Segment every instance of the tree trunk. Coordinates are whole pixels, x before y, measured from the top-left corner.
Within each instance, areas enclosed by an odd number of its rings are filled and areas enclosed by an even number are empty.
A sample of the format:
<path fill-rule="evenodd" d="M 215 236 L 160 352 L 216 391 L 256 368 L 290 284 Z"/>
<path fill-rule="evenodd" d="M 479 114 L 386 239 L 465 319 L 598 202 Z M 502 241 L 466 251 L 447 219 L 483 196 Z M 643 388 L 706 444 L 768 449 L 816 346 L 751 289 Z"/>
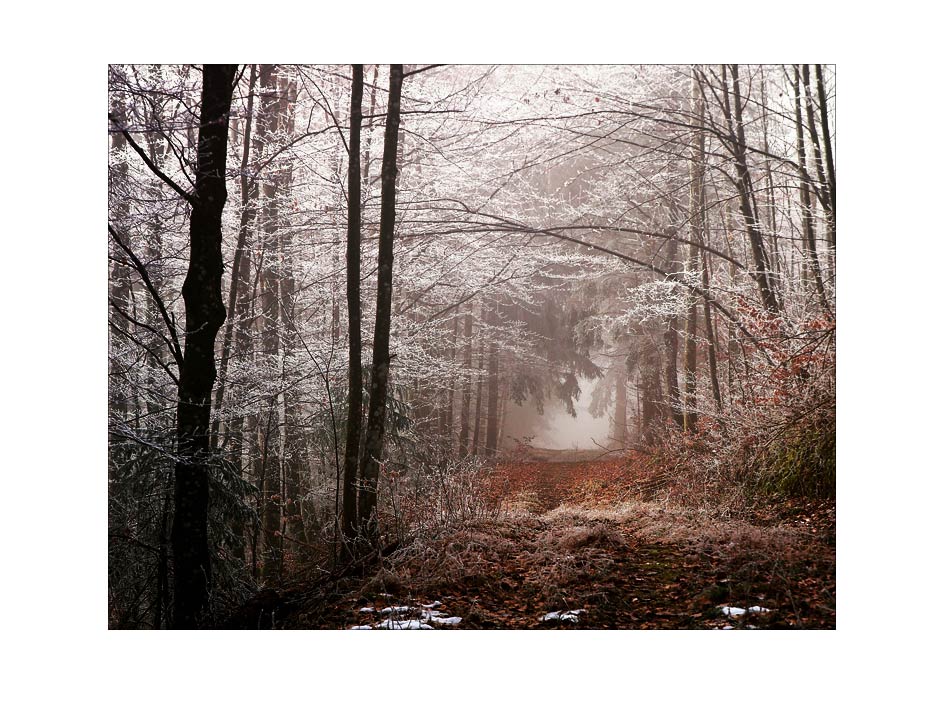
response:
<path fill-rule="evenodd" d="M 357 528 L 357 477 L 362 415 L 362 394 L 363 384 L 361 352 L 360 254 L 361 210 L 360 140 L 362 116 L 363 82 L 363 65 L 353 65 L 353 73 L 351 97 L 348 178 L 348 209 L 346 263 L 346 277 L 349 343 L 348 398 L 342 512 L 342 534 L 347 539 L 354 539 Z"/>
<path fill-rule="evenodd" d="M 691 179 L 689 209 L 692 241 L 689 245 L 686 271 L 693 281 L 698 270 L 699 254 L 699 245 L 703 245 L 705 237 L 704 224 L 704 212 L 705 136 L 702 130 L 705 110 L 700 89 L 697 82 L 697 70 L 693 70 L 691 85 L 691 107 L 698 129 L 694 133 L 690 171 Z M 697 330 L 697 311 L 698 301 L 695 292 L 691 290 L 688 299 L 688 308 L 686 326 L 684 395 L 684 416 L 683 421 L 685 430 L 693 430 L 696 422 L 697 350 L 696 336 Z"/>
<path fill-rule="evenodd" d="M 208 607 L 211 572 L 208 537 L 209 476 L 207 460 L 209 448 L 210 403 L 216 372 L 214 348 L 216 337 L 226 315 L 222 299 L 222 212 L 227 197 L 225 172 L 228 126 L 236 65 L 204 65 L 195 182 L 190 220 L 190 261 L 182 292 L 185 306 L 186 342 L 178 389 L 177 422 L 177 461 L 175 465 L 175 511 L 171 537 L 174 560 L 174 628 L 192 628 L 198 625 Z"/>
<path fill-rule="evenodd" d="M 665 373 L 667 394 L 669 401 L 668 405 L 672 419 L 680 428 L 684 428 L 684 413 L 682 409 L 678 375 L 678 354 L 679 350 L 678 339 L 678 317 L 673 315 L 669 320 L 667 329 L 663 337 L 666 355 Z M 678 250 L 677 240 L 671 239 L 668 246 L 668 263 L 670 272 L 676 270 L 676 261 Z"/>
<path fill-rule="evenodd" d="M 301 454 L 305 448 L 299 427 L 300 417 L 299 403 L 303 396 L 299 387 L 294 385 L 295 375 L 290 371 L 294 362 L 297 338 L 296 317 L 296 283 L 294 275 L 294 233 L 288 220 L 279 232 L 278 248 L 279 254 L 278 289 L 281 383 L 286 386 L 279 395 L 280 409 L 280 452 L 281 510 L 281 541 L 283 545 L 287 536 L 291 542 L 301 540 L 305 536 L 299 527 L 300 515 L 300 498 L 302 487 L 302 471 Z M 284 75 L 279 81 L 278 127 L 285 142 L 293 142 L 295 129 L 294 114 L 298 91 L 294 78 Z M 285 206 L 292 206 L 293 164 L 284 160 L 276 173 L 277 194 Z"/>
<path fill-rule="evenodd" d="M 616 370 L 613 424 L 612 440 L 613 448 L 619 449 L 625 447 L 627 442 L 627 391 L 626 387 L 627 377 L 625 370 L 625 365 L 621 364 Z"/>
<path fill-rule="evenodd" d="M 128 189 L 128 163 L 123 156 L 112 171 L 109 171 L 109 207 L 114 224 L 121 235 L 128 236 L 129 205 L 125 193 Z M 130 271 L 125 256 L 121 255 L 121 259 L 112 262 L 109 280 L 109 299 L 127 314 L 130 294 Z M 120 415 L 123 421 L 128 415 L 128 404 L 126 388 L 123 383 L 120 388 L 116 380 L 109 383 L 109 411 Z M 119 328 L 109 332 L 110 343 L 121 338 L 120 334 L 129 332 L 130 322 L 116 309 L 110 317 Z M 111 108 L 116 127 L 125 127 L 128 121 L 123 103 L 116 101 Z M 125 137 L 121 131 L 116 130 L 111 133 L 111 149 L 116 153 L 123 153 L 127 144 Z M 119 372 L 123 369 L 119 360 L 113 357 L 109 361 L 109 371 L 113 377 L 119 377 Z M 110 347 L 109 354 L 114 355 L 119 351 Z M 128 381 L 126 375 L 122 381 Z"/>
<path fill-rule="evenodd" d="M 823 142 L 827 173 L 831 207 L 831 220 L 828 227 L 828 239 L 831 250 L 835 251 L 836 190 L 835 168 L 832 147 L 832 140 L 829 127 L 827 98 L 822 69 L 822 65 L 816 64 L 816 70 L 817 84 L 821 122 L 823 133 Z"/>
<path fill-rule="evenodd" d="M 489 341 L 488 372 L 487 380 L 488 384 L 485 447 L 485 453 L 488 458 L 494 458 L 497 454 L 499 422 L 500 415 L 499 410 L 499 356 L 496 336 L 492 334 Z M 498 324 L 497 308 L 493 305 L 488 308 L 488 323 L 493 327 Z"/>
<path fill-rule="evenodd" d="M 400 101 L 403 76 L 403 65 L 390 65 L 389 93 L 381 176 L 381 209 L 378 254 L 378 284 L 372 367 L 365 449 L 361 467 L 362 481 L 358 507 L 359 528 L 374 541 L 378 533 L 376 514 L 377 490 L 383 446 L 390 361 L 389 346 L 390 337 L 396 203 L 397 151 L 400 120 Z"/>
<path fill-rule="evenodd" d="M 810 187 L 805 175 L 800 176 L 800 194 L 804 241 L 817 292 L 824 310 L 829 315 L 830 311 L 825 293 L 817 251 Z M 798 163 L 805 171 L 807 167 L 801 105 L 802 101 L 801 95 L 805 87 L 808 91 L 808 82 L 801 83 L 799 66 L 795 65 L 794 72 L 796 92 L 795 97 L 795 116 L 797 135 L 797 143 Z M 808 79 L 808 65 L 804 79 Z"/>
<path fill-rule="evenodd" d="M 465 458 L 469 452 L 469 425 L 472 389 L 472 378 L 471 374 L 473 357 L 472 350 L 472 340 L 473 318 L 471 313 L 465 316 L 463 335 L 465 339 L 464 364 L 467 374 L 463 380 L 460 417 L 459 448 L 458 455 L 460 460 Z"/>
<path fill-rule="evenodd" d="M 478 369 L 479 375 L 476 381 L 476 396 L 473 420 L 473 430 L 471 452 L 472 457 L 478 456 L 480 440 L 481 428 L 482 400 L 484 384 L 484 378 L 481 376 L 485 366 L 485 353 L 480 345 L 479 354 Z"/>
<path fill-rule="evenodd" d="M 253 64 L 250 69 L 247 109 L 243 139 L 243 150 L 240 171 L 240 199 L 241 203 L 240 224 L 233 261 L 228 302 L 228 314 L 230 318 L 225 324 L 220 363 L 219 384 L 215 395 L 214 410 L 215 416 L 211 444 L 211 449 L 216 450 L 219 441 L 220 417 L 231 351 L 233 332 L 238 321 L 236 307 L 240 289 L 245 290 L 248 274 L 248 261 L 246 255 L 246 246 L 250 225 L 254 218 L 255 211 L 250 202 L 250 193 L 249 162 L 251 142 L 251 132 L 256 76 L 256 65 Z M 250 183 L 255 184 L 255 179 Z"/>
<path fill-rule="evenodd" d="M 753 189 L 746 156 L 746 140 L 744 131 L 742 102 L 737 65 L 731 65 L 732 81 L 732 91 L 729 96 L 727 81 L 724 82 L 725 112 L 731 134 L 733 153 L 736 169 L 736 185 L 740 201 L 740 207 L 747 231 L 755 266 L 754 278 L 758 284 L 764 306 L 770 312 L 776 313 L 780 311 L 780 305 L 773 283 L 759 222 L 752 206 Z M 733 116 L 729 103 L 733 97 Z"/>
<path fill-rule="evenodd" d="M 271 167 L 267 173 L 268 177 L 260 181 L 261 245 L 261 263 L 259 279 L 259 296 L 260 306 L 258 320 L 261 368 L 274 381 L 279 373 L 280 337 L 280 297 L 277 184 L 276 173 Z M 265 457 L 257 461 L 256 479 L 261 488 L 263 560 L 262 574 L 264 579 L 272 581 L 278 578 L 282 560 L 282 536 L 281 532 L 282 502 L 280 425 L 278 395 L 274 395 L 267 405 L 268 413 L 259 422 L 266 425 L 260 439 L 265 446 Z M 277 133 L 279 107 L 277 81 L 274 65 L 259 65 L 260 103 L 259 132 L 267 149 L 274 144 Z"/>

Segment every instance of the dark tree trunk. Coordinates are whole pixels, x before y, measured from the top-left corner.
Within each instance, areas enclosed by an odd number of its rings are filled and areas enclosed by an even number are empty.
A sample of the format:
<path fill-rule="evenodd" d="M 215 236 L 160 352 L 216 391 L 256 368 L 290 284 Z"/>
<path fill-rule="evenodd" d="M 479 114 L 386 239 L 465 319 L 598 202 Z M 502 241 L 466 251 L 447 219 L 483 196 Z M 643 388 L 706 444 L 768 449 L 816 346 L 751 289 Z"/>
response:
<path fill-rule="evenodd" d="M 361 207 L 360 139 L 362 116 L 363 82 L 363 65 L 353 65 L 349 149 L 348 182 L 348 212 L 346 262 L 346 275 L 349 341 L 348 402 L 342 508 L 342 533 L 346 539 L 355 538 L 357 526 L 357 476 L 362 414 L 362 397 L 363 381 L 361 355 L 360 249 Z"/>
<path fill-rule="evenodd" d="M 822 69 L 822 65 L 816 64 L 816 71 L 820 114 L 823 133 L 823 142 L 826 164 L 830 197 L 832 219 L 828 236 L 831 248 L 835 251 L 835 225 L 836 203 L 836 186 L 835 167 L 832 148 L 832 140 L 829 127 L 827 98 Z"/>
<path fill-rule="evenodd" d="M 250 179 L 248 174 L 251 140 L 251 133 L 256 75 L 256 65 L 252 64 L 250 72 L 247 106 L 247 112 L 243 137 L 243 150 L 240 171 L 240 199 L 241 203 L 240 226 L 233 261 L 228 302 L 228 313 L 230 317 L 225 326 L 220 361 L 219 380 L 214 403 L 215 416 L 211 447 L 215 450 L 219 442 L 220 417 L 229 363 L 234 328 L 239 320 L 236 309 L 237 297 L 241 290 L 245 290 L 248 276 L 248 261 L 246 257 L 246 245 L 250 226 L 254 218 L 254 210 L 250 202 Z M 254 178 L 251 183 L 255 184 Z"/>
<path fill-rule="evenodd" d="M 725 112 L 731 135 L 732 146 L 736 169 L 735 183 L 739 194 L 741 212 L 747 231 L 755 267 L 754 278 L 758 284 L 764 306 L 770 312 L 780 312 L 780 306 L 772 280 L 769 261 L 764 244 L 759 222 L 752 205 L 753 187 L 747 163 L 745 134 L 743 124 L 743 110 L 737 65 L 731 65 L 732 83 L 732 91 L 730 96 L 726 80 L 724 84 Z M 733 97 L 733 115 L 729 105 Z"/>
<path fill-rule="evenodd" d="M 223 271 L 221 218 L 227 195 L 225 173 L 228 125 L 236 65 L 204 65 L 195 182 L 190 220 L 190 261 L 182 292 L 185 306 L 186 342 L 178 389 L 177 424 L 177 461 L 175 467 L 175 511 L 171 537 L 174 560 L 174 628 L 195 628 L 205 614 L 208 606 L 211 571 L 208 538 L 209 477 L 207 460 L 209 448 L 210 403 L 216 372 L 214 349 L 216 336 L 225 319 L 221 283 Z"/>
<path fill-rule="evenodd" d="M 804 243 L 810 262 L 810 268 L 823 309 L 829 314 L 829 307 L 824 288 L 817 250 L 810 186 L 804 174 L 800 179 L 800 192 L 801 208 L 803 219 L 803 229 Z M 806 66 L 803 85 L 801 85 L 800 71 L 798 66 L 794 66 L 794 72 L 796 92 L 795 99 L 795 116 L 797 135 L 797 143 L 798 163 L 805 173 L 807 165 L 801 106 L 802 102 L 801 96 L 804 90 L 808 90 L 808 66 Z M 813 118 L 811 113 L 809 119 Z"/>
<path fill-rule="evenodd" d="M 382 457 L 390 361 L 389 346 L 390 339 L 397 173 L 397 152 L 400 118 L 400 102 L 403 74 L 403 65 L 390 65 L 389 93 L 381 174 L 381 209 L 378 254 L 378 285 L 371 379 L 365 446 L 361 469 L 362 478 L 358 504 L 358 525 L 372 540 L 377 535 L 376 508 L 380 463 Z"/>

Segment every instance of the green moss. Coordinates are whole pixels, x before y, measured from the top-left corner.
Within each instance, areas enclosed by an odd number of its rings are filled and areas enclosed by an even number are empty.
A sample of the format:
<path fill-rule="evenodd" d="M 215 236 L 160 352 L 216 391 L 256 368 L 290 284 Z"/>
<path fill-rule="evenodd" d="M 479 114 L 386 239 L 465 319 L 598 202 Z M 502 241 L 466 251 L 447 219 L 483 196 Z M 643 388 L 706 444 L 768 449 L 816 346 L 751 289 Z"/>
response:
<path fill-rule="evenodd" d="M 836 478 L 836 438 L 834 417 L 824 416 L 818 419 L 799 423 L 793 426 L 756 456 L 755 464 L 756 486 L 761 493 L 798 497 L 830 498 L 835 496 Z"/>

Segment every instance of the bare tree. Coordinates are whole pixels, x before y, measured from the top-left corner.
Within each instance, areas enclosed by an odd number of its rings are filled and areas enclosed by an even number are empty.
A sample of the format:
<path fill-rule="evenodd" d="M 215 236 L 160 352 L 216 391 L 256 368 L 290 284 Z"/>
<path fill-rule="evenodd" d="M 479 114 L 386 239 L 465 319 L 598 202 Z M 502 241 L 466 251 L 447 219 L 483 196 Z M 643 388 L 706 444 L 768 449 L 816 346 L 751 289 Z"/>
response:
<path fill-rule="evenodd" d="M 185 195 L 191 205 L 189 266 L 182 292 L 185 305 L 186 342 L 180 372 L 177 412 L 177 458 L 175 468 L 175 511 L 171 537 L 174 560 L 174 628 L 191 628 L 198 625 L 208 606 L 211 571 L 207 532 L 209 489 L 208 457 L 209 452 L 210 402 L 216 376 L 215 339 L 227 315 L 222 300 L 222 212 L 227 197 L 225 170 L 229 115 L 237 65 L 204 65 L 194 193 Z"/>
<path fill-rule="evenodd" d="M 390 339 L 394 244 L 396 213 L 397 151 L 400 121 L 400 103 L 403 75 L 403 65 L 391 65 L 381 177 L 381 210 L 378 252 L 378 281 L 376 315 L 366 438 L 361 470 L 361 485 L 358 502 L 358 520 L 361 529 L 372 538 L 377 534 L 376 512 L 377 488 L 383 449 L 390 361 Z"/>
<path fill-rule="evenodd" d="M 348 210 L 346 264 L 346 273 L 349 343 L 348 400 L 342 510 L 342 533 L 346 539 L 355 538 L 357 527 L 357 482 L 358 462 L 361 433 L 363 380 L 361 358 L 361 313 L 360 280 L 361 201 L 360 140 L 362 116 L 363 84 L 363 65 L 353 65 L 351 100 L 350 133 L 348 144 Z"/>

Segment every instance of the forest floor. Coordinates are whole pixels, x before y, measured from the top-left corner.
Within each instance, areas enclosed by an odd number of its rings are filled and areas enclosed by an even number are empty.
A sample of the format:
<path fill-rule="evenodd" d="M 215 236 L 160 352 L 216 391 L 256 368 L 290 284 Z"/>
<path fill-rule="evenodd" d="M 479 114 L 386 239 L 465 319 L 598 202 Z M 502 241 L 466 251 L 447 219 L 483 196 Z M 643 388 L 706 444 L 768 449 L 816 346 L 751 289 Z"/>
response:
<path fill-rule="evenodd" d="M 835 502 L 781 501 L 756 507 L 736 517 L 697 508 L 680 508 L 630 496 L 635 490 L 618 460 L 552 460 L 553 455 L 536 455 L 536 460 L 504 464 L 492 475 L 492 494 L 503 501 L 499 517 L 443 528 L 402 547 L 366 573 L 293 586 L 281 592 L 267 591 L 229 625 L 236 627 L 400 629 L 730 629 L 835 628 Z"/>

